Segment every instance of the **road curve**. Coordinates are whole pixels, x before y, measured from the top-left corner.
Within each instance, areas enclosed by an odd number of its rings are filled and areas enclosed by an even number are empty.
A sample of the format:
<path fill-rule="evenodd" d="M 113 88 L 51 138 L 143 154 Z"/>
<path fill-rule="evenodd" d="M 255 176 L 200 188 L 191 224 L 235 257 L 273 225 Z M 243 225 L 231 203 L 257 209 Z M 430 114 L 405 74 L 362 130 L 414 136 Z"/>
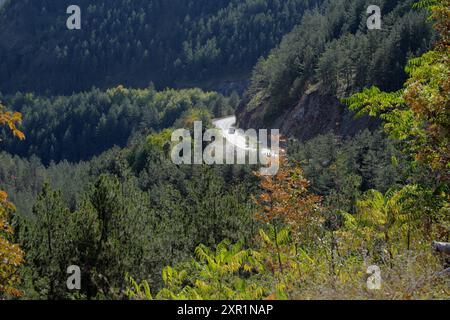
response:
<path fill-rule="evenodd" d="M 247 146 L 247 140 L 245 136 L 242 132 L 236 131 L 233 133 L 230 132 L 230 129 L 235 128 L 236 120 L 236 116 L 231 116 L 225 118 L 213 120 L 213 124 L 215 125 L 217 129 L 221 130 L 223 136 L 227 142 L 232 144 L 238 148 L 248 151 L 257 151 L 259 145 Z M 269 155 L 273 155 L 278 156 L 272 153 L 270 149 L 265 148 L 261 150 L 262 154 Z"/>

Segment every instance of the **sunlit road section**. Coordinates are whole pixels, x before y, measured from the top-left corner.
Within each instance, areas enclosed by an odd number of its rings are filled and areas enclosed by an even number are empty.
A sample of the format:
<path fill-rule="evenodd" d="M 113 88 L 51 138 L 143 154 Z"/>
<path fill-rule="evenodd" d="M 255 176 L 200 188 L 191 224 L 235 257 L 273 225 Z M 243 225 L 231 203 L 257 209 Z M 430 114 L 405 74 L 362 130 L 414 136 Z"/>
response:
<path fill-rule="evenodd" d="M 214 120 L 213 123 L 222 133 L 223 137 L 225 138 L 227 142 L 233 144 L 237 148 L 242 149 L 248 151 L 258 151 L 258 145 L 249 145 L 247 142 L 246 136 L 235 128 L 236 120 L 236 116 L 231 116 L 226 118 Z M 269 157 L 278 156 L 275 154 L 268 148 L 264 148 L 260 150 L 262 154 Z"/>

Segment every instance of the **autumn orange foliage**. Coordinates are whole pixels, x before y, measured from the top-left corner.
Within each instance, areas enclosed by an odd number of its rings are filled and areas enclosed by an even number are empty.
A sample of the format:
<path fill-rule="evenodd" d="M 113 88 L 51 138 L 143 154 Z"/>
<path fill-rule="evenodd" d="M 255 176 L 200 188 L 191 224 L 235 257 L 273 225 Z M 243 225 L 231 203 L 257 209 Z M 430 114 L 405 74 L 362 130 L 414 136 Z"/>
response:
<path fill-rule="evenodd" d="M 4 108 L 0 103 L 0 126 L 6 126 L 10 129 L 14 136 L 15 136 L 21 140 L 25 140 L 25 135 L 18 129 L 17 128 L 16 124 L 21 122 L 22 118 L 22 117 L 21 113 L 8 111 L 4 112 Z"/>
<path fill-rule="evenodd" d="M 280 155 L 279 160 L 280 169 L 276 175 L 272 176 L 265 176 L 257 172 L 254 174 L 261 179 L 260 186 L 262 193 L 254 199 L 256 204 L 262 209 L 256 213 L 255 218 L 260 221 L 267 223 L 278 221 L 287 224 L 295 235 L 301 230 L 305 230 L 308 224 L 314 222 L 313 220 L 317 220 L 319 215 L 316 214 L 320 208 L 321 197 L 308 193 L 309 182 L 305 177 L 300 165 L 289 163 L 284 155 Z"/>
<path fill-rule="evenodd" d="M 10 214 L 15 211 L 14 205 L 7 200 L 7 193 L 1 190 L 0 191 L 0 295 L 5 294 L 18 297 L 22 295 L 21 291 L 14 287 L 21 281 L 18 272 L 19 267 L 24 261 L 23 252 L 18 245 L 11 243 L 14 232 L 13 227 L 9 224 Z M 20 122 L 22 118 L 21 114 L 17 112 L 3 112 L 4 107 L 0 104 L 0 125 L 4 125 L 8 127 L 15 136 L 22 140 L 25 138 L 24 134 L 16 127 L 16 123 Z"/>

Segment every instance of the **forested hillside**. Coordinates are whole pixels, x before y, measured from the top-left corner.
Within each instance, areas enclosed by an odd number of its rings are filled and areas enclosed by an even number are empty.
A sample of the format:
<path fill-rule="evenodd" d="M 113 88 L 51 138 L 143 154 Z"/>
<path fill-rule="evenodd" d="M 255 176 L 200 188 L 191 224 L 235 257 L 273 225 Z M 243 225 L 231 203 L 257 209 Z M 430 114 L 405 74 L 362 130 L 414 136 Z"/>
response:
<path fill-rule="evenodd" d="M 0 14 L 0 92 L 28 91 L 64 93 L 89 89 L 93 86 L 105 88 L 119 85 L 145 87 L 152 81 L 159 88 L 181 84 L 186 85 L 208 81 L 216 82 L 245 80 L 258 58 L 265 55 L 278 44 L 282 36 L 296 25 L 305 9 L 313 6 L 321 0 L 156 0 L 119 0 L 97 1 L 81 0 L 76 3 L 82 8 L 82 30 L 73 31 L 66 29 L 66 8 L 73 3 L 66 0 L 26 0 L 22 1 L 8 1 Z"/>
<path fill-rule="evenodd" d="M 24 141 L 19 142 L 4 135 L 3 149 L 26 158 L 36 154 L 46 165 L 51 161 L 69 160 L 73 162 L 89 159 L 93 156 L 101 153 L 114 146 L 124 147 L 133 134 L 147 134 L 183 124 L 184 119 L 191 117 L 203 120 L 205 125 L 209 125 L 212 118 L 232 114 L 240 99 L 237 95 L 226 97 L 216 93 L 204 92 L 199 89 L 176 90 L 168 89 L 158 93 L 152 86 L 146 89 L 128 89 L 120 86 L 103 92 L 97 89 L 69 96 L 47 97 L 36 96 L 32 94 L 17 94 L 3 99 L 13 109 L 24 113 L 22 128 L 27 132 L 29 137 Z"/>
<path fill-rule="evenodd" d="M 325 2 L 319 11 L 310 12 L 303 17 L 302 21 L 292 32 L 285 36 L 280 46 L 272 51 L 267 59 L 261 60 L 255 67 L 250 88 L 246 99 L 237 114 L 240 126 L 253 128 L 266 127 L 281 128 L 282 132 L 306 140 L 331 129 L 340 135 L 352 135 L 368 126 L 375 126 L 366 120 L 355 122 L 339 99 L 370 85 L 376 85 L 387 91 L 399 90 L 407 77 L 404 67 L 408 58 L 425 52 L 430 46 L 433 36 L 432 26 L 426 19 L 427 15 L 422 9 L 411 10 L 412 1 L 375 1 L 382 8 L 382 30 L 368 30 L 366 9 L 373 1 L 349 0 L 334 0 Z"/>
<path fill-rule="evenodd" d="M 161 146 L 154 143 L 157 139 L 137 139 L 124 149 L 115 148 L 89 161 L 75 165 L 63 162 L 45 167 L 36 157 L 28 161 L 4 153 L 0 154 L 0 182 L 17 206 L 19 214 L 17 236 L 27 256 L 26 275 L 23 285 L 27 298 L 52 299 L 68 298 L 64 285 L 65 265 L 75 263 L 87 271 L 81 295 L 86 298 L 100 297 L 118 298 L 122 293 L 111 288 L 125 286 L 125 273 L 137 279 L 147 279 L 154 289 L 162 288 L 163 283 L 160 273 L 164 266 L 185 262 L 199 243 L 213 248 L 225 239 L 235 242 L 243 239 L 250 244 L 256 241 L 253 237 L 265 223 L 252 219 L 257 207 L 251 196 L 258 193 L 258 179 L 249 166 L 175 166 Z M 292 142 L 289 148 L 292 159 L 304 163 L 305 173 L 313 184 L 313 192 L 324 197 L 325 205 L 353 211 L 353 200 L 371 188 L 386 190 L 391 186 L 401 185 L 409 179 L 415 179 L 408 170 L 407 159 L 402 156 L 395 144 L 388 141 L 380 134 L 366 131 L 354 139 L 344 140 L 331 134 L 319 137 L 304 145 Z M 47 231 L 53 234 L 51 241 L 54 251 L 50 254 L 43 238 Z M 108 232 L 102 236 L 101 226 L 106 224 Z M 112 268 L 108 262 L 114 259 L 119 262 Z M 398 158 L 397 165 L 392 163 L 393 156 Z M 109 284 L 103 283 L 102 276 L 107 277 Z M 80 219 L 86 220 L 90 223 L 80 223 Z M 68 240 L 71 246 L 63 245 Z"/>
<path fill-rule="evenodd" d="M 78 1 L 83 8 L 82 31 L 65 30 L 67 0 L 7 0 L 0 11 L 0 299 L 146 300 L 155 299 L 169 300 L 382 299 L 449 299 L 450 290 L 450 202 L 450 0 L 316 0 L 146 0 Z M 192 133 L 194 121 L 202 121 L 205 130 L 237 112 L 240 127 L 281 128 L 280 147 L 265 156 L 280 166 L 274 175 L 262 175 L 261 165 L 175 164 L 171 156 L 175 143 L 171 134 L 180 127 Z M 244 96 L 202 90 L 196 84 L 245 80 L 254 64 L 251 84 Z M 375 2 L 382 6 L 382 30 L 367 30 L 367 6 Z M 69 287 L 68 266 L 80 267 L 80 287 Z M 239 130 L 227 126 L 214 140 L 229 143 Z M 188 140 L 187 147 L 197 147 L 196 141 Z"/>

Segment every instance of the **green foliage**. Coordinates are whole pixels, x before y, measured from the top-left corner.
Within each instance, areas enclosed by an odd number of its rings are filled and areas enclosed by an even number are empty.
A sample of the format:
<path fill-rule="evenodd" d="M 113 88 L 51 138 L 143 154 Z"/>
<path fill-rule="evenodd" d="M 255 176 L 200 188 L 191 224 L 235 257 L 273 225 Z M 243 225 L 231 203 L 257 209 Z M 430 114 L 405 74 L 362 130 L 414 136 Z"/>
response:
<path fill-rule="evenodd" d="M 19 90 L 70 94 L 74 91 L 88 90 L 93 86 L 104 88 L 116 86 L 122 83 L 128 86 L 145 86 L 152 81 L 160 88 L 186 83 L 233 78 L 242 79 L 242 74 L 247 75 L 259 57 L 266 55 L 298 21 L 305 10 L 321 2 L 321 0 L 214 0 L 135 0 L 95 1 L 81 0 L 77 3 L 82 9 L 82 29 L 73 35 L 65 28 L 66 8 L 73 3 L 67 0 L 57 2 L 49 0 L 26 0 L 19 3 L 8 2 L 0 13 L 0 91 L 13 93 Z"/>
<path fill-rule="evenodd" d="M 18 274 L 18 269 L 24 261 L 23 258 L 23 252 L 20 247 L 12 242 L 14 237 L 14 229 L 11 223 L 11 213 L 15 212 L 16 208 L 12 203 L 8 201 L 8 194 L 4 191 L 0 189 L 0 297 L 5 295 L 12 296 L 19 296 L 23 293 L 15 287 L 21 280 Z M 22 141 L 25 137 L 24 135 L 15 125 L 21 121 L 22 116 L 19 112 L 4 111 L 5 107 L 0 103 L 0 126 L 4 126 L 11 132 L 13 136 L 17 137 Z"/>
<path fill-rule="evenodd" d="M 380 132 L 370 132 L 367 129 L 354 137 L 345 139 L 333 134 L 322 135 L 304 143 L 292 141 L 288 144 L 287 149 L 292 159 L 300 162 L 307 178 L 311 181 L 311 191 L 324 197 L 325 205 L 352 212 L 354 204 L 360 194 L 370 189 L 376 189 L 382 192 L 387 191 L 390 187 L 400 186 L 410 181 L 417 182 L 419 178 L 419 173 L 411 169 L 408 157 L 402 154 L 398 143 L 388 139 Z"/>
<path fill-rule="evenodd" d="M 349 139 L 329 133 L 302 143 L 291 138 L 285 147 L 289 155 L 274 178 L 254 175 L 250 166 L 200 166 L 174 165 L 169 158 L 171 130 L 190 126 L 199 119 L 210 127 L 212 118 L 230 114 L 240 102 L 237 93 L 229 97 L 196 89 L 175 90 L 131 89 L 120 86 L 104 91 L 96 89 L 68 96 L 38 96 L 18 93 L 0 98 L 24 114 L 23 125 L 29 139 L 22 146 L 6 140 L 7 150 L 15 154 L 0 153 L 0 182 L 18 205 L 15 237 L 9 221 L 13 208 L 6 200 L 6 193 L 0 191 L 0 218 L 7 222 L 0 234 L 14 254 L 13 267 L 0 268 L 0 291 L 7 285 L 11 294 L 25 293 L 24 298 L 49 299 L 281 299 L 424 299 L 449 297 L 448 280 L 441 271 L 443 262 L 428 249 L 432 240 L 449 241 L 448 141 L 448 32 L 445 19 L 447 0 L 423 1 L 417 6 L 431 9 L 441 38 L 433 51 L 410 60 L 403 72 L 407 59 L 428 49 L 432 32 L 423 12 L 410 12 L 410 1 L 379 1 L 384 13 L 382 31 L 366 32 L 364 13 L 369 1 L 326 1 L 319 9 L 306 13 L 302 21 L 266 59 L 261 59 L 255 69 L 247 108 L 263 108 L 266 122 L 272 122 L 301 96 L 315 90 L 330 97 L 346 97 L 357 89 L 364 91 L 344 100 L 357 115 L 380 116 L 391 139 L 378 132 L 364 131 Z M 113 10 L 103 1 L 87 6 L 83 31 L 67 39 L 55 26 L 52 19 L 65 2 L 24 0 L 20 3 L 8 2 L 0 15 L 11 14 L 15 21 L 38 11 L 49 21 L 26 20 L 16 36 L 19 42 L 33 28 L 37 36 L 28 47 L 32 48 L 41 40 L 32 57 L 22 50 L 20 60 L 9 54 L 13 49 L 0 40 L 0 80 L 6 76 L 2 89 L 33 88 L 41 92 L 50 86 L 57 92 L 75 91 L 92 84 L 140 83 L 156 77 L 160 83 L 207 80 L 229 72 L 246 72 L 246 68 L 273 45 L 306 9 L 322 1 L 279 0 L 237 1 L 113 1 L 121 10 Z M 82 289 L 75 293 L 66 291 L 67 266 L 79 265 L 82 272 Z M 383 286 L 379 291 L 367 290 L 367 267 L 375 264 L 382 269 Z M 7 112 L 0 121 L 14 131 L 21 116 Z M 18 289 L 18 267 L 22 262 L 21 250 L 9 243 L 17 242 L 26 251 L 26 264 L 19 268 L 23 282 Z M 49 73 L 39 73 L 40 83 L 29 80 L 44 66 Z M 0 23 L 0 36 L 8 32 L 9 20 Z M 411 164 L 414 155 L 428 167 Z M 30 7 L 25 13 L 20 10 L 24 4 Z M 166 5 L 176 8 L 168 13 Z M 73 164 L 68 161 L 90 160 Z M 50 44 L 44 39 L 56 39 Z"/>
<path fill-rule="evenodd" d="M 400 92 L 389 93 L 383 92 L 377 87 L 372 87 L 364 90 L 363 92 L 354 94 L 349 98 L 343 100 L 349 107 L 350 111 L 357 111 L 357 115 L 361 116 L 365 114 L 368 114 L 373 117 L 378 116 L 380 112 L 386 111 L 394 106 L 398 106 L 404 103 Z"/>
<path fill-rule="evenodd" d="M 151 147 L 163 149 L 167 146 L 167 144 L 171 145 L 171 139 L 172 133 L 173 131 L 169 129 L 166 129 L 162 131 L 162 132 L 149 135 L 147 138 L 147 142 Z"/>
<path fill-rule="evenodd" d="M 132 277 L 150 279 L 152 286 L 159 287 L 163 281 L 157 274 L 166 265 L 186 260 L 199 242 L 215 246 L 224 238 L 235 240 L 242 238 L 249 239 L 252 231 L 250 189 L 239 182 L 239 176 L 245 181 L 251 170 L 244 168 L 227 173 L 226 168 L 178 167 L 163 155 L 163 151 L 140 139 L 139 144 L 123 150 L 113 150 L 78 167 L 71 167 L 64 163 L 47 168 L 37 167 L 17 158 L 4 157 L 19 167 L 26 166 L 25 171 L 15 172 L 14 166 L 6 168 L 4 174 L 12 173 L 17 176 L 16 187 L 22 188 L 22 181 L 31 181 L 33 187 L 15 195 L 18 200 L 34 202 L 34 189 L 38 187 L 43 179 L 49 179 L 63 189 L 65 193 L 53 191 L 45 184 L 31 213 L 20 212 L 18 235 L 21 243 L 27 250 L 27 266 L 23 268 L 24 287 L 27 298 L 60 299 L 76 297 L 83 298 L 120 298 L 123 293 L 126 272 Z M 69 294 L 65 288 L 66 268 L 73 264 L 80 266 L 82 273 L 82 290 L 75 295 Z M 42 238 L 50 233 L 51 245 Z M 73 177 L 71 183 L 60 185 L 60 181 L 67 181 Z M 37 176 L 28 175 L 36 169 Z M 65 203 L 69 199 L 70 207 Z"/>
<path fill-rule="evenodd" d="M 420 57 L 410 60 L 406 67 L 409 77 L 401 91 L 393 93 L 386 93 L 377 88 L 367 89 L 361 93 L 356 94 L 345 102 L 349 103 L 350 109 L 373 116 L 379 116 L 384 122 L 385 129 L 393 139 L 405 141 L 406 151 L 416 156 L 416 160 L 426 165 L 436 174 L 438 182 L 446 182 L 450 179 L 449 172 L 450 161 L 449 144 L 450 121 L 449 110 L 449 96 L 450 84 L 449 79 L 450 69 L 448 40 L 449 36 L 448 25 L 448 0 L 443 0 L 437 1 L 422 1 L 417 6 L 426 7 L 432 12 L 432 17 L 440 37 L 435 46 L 434 50 L 426 53 Z"/>
<path fill-rule="evenodd" d="M 122 86 L 104 91 L 93 89 L 88 92 L 68 96 L 52 97 L 38 97 L 31 94 L 18 94 L 6 98 L 11 105 L 25 114 L 21 127 L 30 138 L 18 144 L 12 139 L 5 140 L 4 146 L 6 151 L 25 157 L 37 155 L 44 164 L 49 164 L 52 160 L 57 162 L 63 160 L 74 161 L 87 160 L 115 146 L 124 147 L 134 134 L 157 132 L 173 126 L 188 125 L 194 119 L 204 120 L 206 126 L 212 117 L 220 117 L 233 111 L 230 102 L 236 102 L 217 93 L 209 93 L 196 89 L 176 90 L 170 89 L 160 92 L 155 91 L 153 87 L 141 90 L 135 89 L 127 89 Z"/>
<path fill-rule="evenodd" d="M 386 260 L 392 259 L 402 247 L 410 250 L 414 241 L 413 236 L 416 232 L 418 227 L 423 220 L 423 213 L 417 210 L 419 209 L 412 204 L 418 203 L 416 198 L 418 194 L 417 186 L 407 186 L 398 191 L 390 190 L 384 195 L 376 190 L 369 190 L 357 203 L 357 216 L 345 215 L 345 223 L 351 233 L 357 234 L 353 240 L 356 238 L 364 241 L 363 246 L 369 250 L 371 256 Z M 386 246 L 380 246 L 380 241 Z"/>
<path fill-rule="evenodd" d="M 214 251 L 200 244 L 195 251 L 196 259 L 187 264 L 182 264 L 178 268 L 166 267 L 163 272 L 164 286 L 157 294 L 152 295 L 148 281 L 136 282 L 132 277 L 128 277 L 127 298 L 135 300 L 176 300 L 180 299 L 197 300 L 220 299 L 228 300 L 257 299 L 424 299 L 445 299 L 448 294 L 447 280 L 439 275 L 439 261 L 420 240 L 414 249 L 406 249 L 404 242 L 389 242 L 389 249 L 396 253 L 389 258 L 379 259 L 384 247 L 388 244 L 383 237 L 369 239 L 374 233 L 367 229 L 367 217 L 348 215 L 346 223 L 332 238 L 326 236 L 318 245 L 312 247 L 293 241 L 288 229 L 283 228 L 276 233 L 272 227 L 266 230 L 261 229 L 259 239 L 254 249 L 241 250 L 241 243 L 230 246 L 229 242 L 222 242 Z M 378 265 L 382 271 L 382 288 L 378 290 L 368 290 L 366 271 L 369 265 Z M 368 205 L 375 210 L 387 206 L 378 204 L 387 202 L 377 200 L 380 196 L 370 193 L 362 206 Z M 369 217 L 373 230 L 383 230 L 386 222 Z M 399 196 L 395 195 L 387 200 L 389 210 L 397 210 Z M 399 225 L 411 227 L 409 220 L 405 219 Z M 399 192 L 403 195 L 415 187 L 408 187 Z M 279 246 L 279 254 L 274 254 L 274 246 Z M 378 248 L 379 252 L 372 251 L 372 244 Z M 280 258 L 284 269 L 278 268 Z M 329 248 L 329 243 L 336 244 Z M 419 236 L 416 240 L 423 239 Z"/>
<path fill-rule="evenodd" d="M 212 251 L 208 248 L 202 245 L 198 246 L 195 250 L 195 254 L 198 259 L 192 261 L 189 272 L 185 270 L 179 271 L 170 267 L 166 267 L 163 271 L 163 276 L 165 287 L 156 295 L 156 299 L 187 300 L 185 299 L 206 300 L 220 299 L 225 300 L 262 299 L 264 296 L 265 289 L 250 281 L 245 281 L 245 274 L 249 275 L 261 272 L 263 267 L 260 254 L 254 250 L 246 249 L 242 249 L 242 241 L 232 245 L 227 241 L 222 241 L 217 247 L 215 251 Z M 128 289 L 127 294 L 130 299 L 153 299 L 148 289 L 148 283 L 145 281 L 138 285 L 132 278 L 129 281 L 133 287 Z"/>
<path fill-rule="evenodd" d="M 413 1 L 378 1 L 383 13 L 383 30 L 367 30 L 366 19 L 367 21 L 366 8 L 373 3 L 369 1 L 351 0 L 340 0 L 338 1 L 325 1 L 320 10 L 308 12 L 303 16 L 301 23 L 294 28 L 292 32 L 286 35 L 279 46 L 271 51 L 268 57 L 259 61 L 253 72 L 252 83 L 248 91 L 248 111 L 259 107 L 264 126 L 269 126 L 282 115 L 285 110 L 294 107 L 303 96 L 318 89 L 322 95 L 341 98 L 369 86 L 375 85 L 385 90 L 393 91 L 399 90 L 407 77 L 403 69 L 410 55 L 416 56 L 429 49 L 433 33 L 430 24 L 426 22 L 426 14 L 422 11 L 412 11 L 410 7 Z"/>
<path fill-rule="evenodd" d="M 0 190 L 0 297 L 7 296 L 13 296 L 17 297 L 22 295 L 22 292 L 15 287 L 21 282 L 18 270 L 24 261 L 23 256 L 23 252 L 17 244 L 12 243 L 14 236 L 14 230 L 10 223 L 10 214 L 15 211 L 14 205 L 7 200 L 7 194 L 3 191 Z"/>
<path fill-rule="evenodd" d="M 65 280 L 66 268 L 73 264 L 70 260 L 73 254 L 73 243 L 76 238 L 76 229 L 83 228 L 84 224 L 78 226 L 74 224 L 73 216 L 65 205 L 60 192 L 54 192 L 46 183 L 33 208 L 34 221 L 24 225 L 20 231 L 19 235 L 25 249 L 27 263 L 33 267 L 29 275 L 34 284 L 34 289 L 37 295 L 46 297 L 50 299 L 54 299 L 65 296 Z"/>

